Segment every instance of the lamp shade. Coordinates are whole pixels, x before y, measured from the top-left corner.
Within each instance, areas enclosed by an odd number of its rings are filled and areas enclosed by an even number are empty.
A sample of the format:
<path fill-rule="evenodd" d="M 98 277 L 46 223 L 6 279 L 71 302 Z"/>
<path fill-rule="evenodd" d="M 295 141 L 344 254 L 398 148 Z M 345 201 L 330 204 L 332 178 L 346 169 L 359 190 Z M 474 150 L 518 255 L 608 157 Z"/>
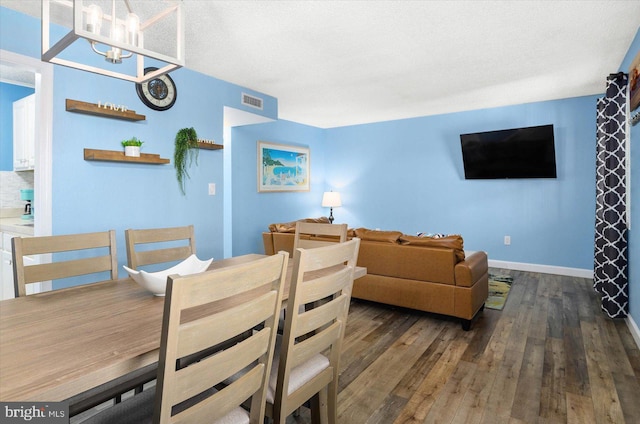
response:
<path fill-rule="evenodd" d="M 322 207 L 340 207 L 341 205 L 341 201 L 340 194 L 337 192 L 324 192 L 322 202 Z"/>

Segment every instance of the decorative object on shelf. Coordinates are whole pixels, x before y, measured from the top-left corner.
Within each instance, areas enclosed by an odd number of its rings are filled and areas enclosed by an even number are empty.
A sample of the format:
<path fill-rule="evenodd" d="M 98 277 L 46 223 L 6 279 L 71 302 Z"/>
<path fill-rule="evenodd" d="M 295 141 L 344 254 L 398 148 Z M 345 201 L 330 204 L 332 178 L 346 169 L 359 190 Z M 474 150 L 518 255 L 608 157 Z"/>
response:
<path fill-rule="evenodd" d="M 309 180 L 310 174 L 310 152 L 308 147 L 291 146 L 260 141 L 258 141 L 258 165 L 258 192 L 265 192 L 292 191 L 310 191 L 310 186 Z"/>
<path fill-rule="evenodd" d="M 135 157 L 125 156 L 124 151 L 116 151 L 92 149 L 84 148 L 84 160 L 89 161 L 125 162 L 130 163 L 153 164 L 157 165 L 162 164 L 168 164 L 170 159 L 161 158 L 159 154 L 147 154 L 141 153 L 139 157 Z"/>
<path fill-rule="evenodd" d="M 140 121 L 146 119 L 145 115 L 141 115 L 132 110 L 125 110 L 125 111 L 108 108 L 106 108 L 100 104 L 96 104 L 79 101 L 78 100 L 66 99 L 66 111 L 97 116 L 133 121 Z"/>
<path fill-rule="evenodd" d="M 196 254 L 192 254 L 188 258 L 174 266 L 165 270 L 156 272 L 147 272 L 143 270 L 134 270 L 125 266 L 122 267 L 127 271 L 131 278 L 144 288 L 152 293 L 156 296 L 165 296 L 167 277 L 176 274 L 183 276 L 203 272 L 207 270 L 214 258 L 203 261 L 197 258 Z"/>
<path fill-rule="evenodd" d="M 170 76 L 165 74 L 152 79 L 146 82 L 136 84 L 136 91 L 139 97 L 145 105 L 155 110 L 162 111 L 167 110 L 173 106 L 177 98 L 177 89 L 173 80 Z M 145 69 L 145 74 L 153 72 L 158 68 L 149 67 Z"/>
<path fill-rule="evenodd" d="M 113 103 L 109 102 L 105 102 L 103 105 L 101 101 L 98 101 L 97 105 L 99 109 L 100 108 L 118 111 L 125 112 L 129 110 L 127 106 L 123 105 L 117 105 Z"/>
<path fill-rule="evenodd" d="M 159 2 L 136 2 L 135 14 L 131 6 L 133 2 L 112 0 L 110 10 L 104 11 L 97 5 L 109 2 L 93 0 L 43 0 L 41 28 L 42 39 L 42 60 L 48 62 L 115 78 L 142 83 L 184 66 L 184 17 L 182 11 L 182 2 L 174 0 Z M 80 39 L 88 41 L 92 50 L 87 49 L 87 59 L 81 62 L 69 59 L 64 50 L 75 44 Z M 136 56 L 138 66 L 128 68 L 136 71 L 127 73 L 113 70 L 111 65 L 115 65 L 132 56 Z M 145 57 L 166 65 L 149 74 L 143 73 Z M 103 67 L 93 65 L 95 55 L 91 51 L 104 57 L 108 65 Z M 60 38 L 52 30 L 55 26 L 73 29 Z M 162 42 L 153 40 L 154 34 L 163 34 Z M 106 46 L 108 50 L 100 50 L 99 46 Z M 151 50 L 146 46 L 154 46 L 155 50 Z"/>
<path fill-rule="evenodd" d="M 332 225 L 334 218 L 332 212 L 334 207 L 340 207 L 342 206 L 341 202 L 341 198 L 339 193 L 330 191 L 331 192 L 324 192 L 322 202 L 322 207 L 330 207 L 330 211 L 329 220 Z"/>
<path fill-rule="evenodd" d="M 630 122 L 632 126 L 635 126 L 639 121 L 640 123 L 640 111 L 638 112 L 637 112 L 630 118 Z"/>
<path fill-rule="evenodd" d="M 123 140 L 121 143 L 124 148 L 125 156 L 134 157 L 140 157 L 140 151 L 141 147 L 144 142 L 140 140 L 136 137 L 132 137 L 131 139 Z"/>
<path fill-rule="evenodd" d="M 182 195 L 185 195 L 185 178 L 189 178 L 188 169 L 195 160 L 197 166 L 198 152 L 198 138 L 195 129 L 191 127 L 192 128 L 184 128 L 179 130 L 175 137 L 174 166 L 176 171 L 176 175 Z"/>
<path fill-rule="evenodd" d="M 224 146 L 220 144 L 216 144 L 214 140 L 198 139 L 198 146 L 200 149 L 211 150 L 216 150 L 223 149 Z"/>

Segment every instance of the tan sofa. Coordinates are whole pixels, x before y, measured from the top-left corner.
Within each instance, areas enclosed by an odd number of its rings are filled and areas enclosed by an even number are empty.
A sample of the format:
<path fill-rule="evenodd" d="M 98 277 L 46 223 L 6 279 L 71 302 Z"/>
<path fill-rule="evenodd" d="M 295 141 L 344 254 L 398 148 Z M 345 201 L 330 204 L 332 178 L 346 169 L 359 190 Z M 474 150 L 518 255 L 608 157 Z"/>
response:
<path fill-rule="evenodd" d="M 475 252 L 466 257 L 463 248 L 463 240 L 461 236 L 449 236 L 438 238 L 409 236 L 396 231 L 377 231 L 360 228 L 350 231 L 349 237 L 359 237 L 361 241 L 357 266 L 367 267 L 367 275 L 356 280 L 354 284 L 352 297 L 372 301 L 460 318 L 464 329 L 468 331 L 472 320 L 483 307 L 488 295 L 488 260 L 485 252 Z M 292 252 L 294 235 L 291 226 L 292 222 L 287 224 L 271 224 L 269 232 L 263 232 L 263 240 L 266 254 L 273 254 L 281 250 Z"/>

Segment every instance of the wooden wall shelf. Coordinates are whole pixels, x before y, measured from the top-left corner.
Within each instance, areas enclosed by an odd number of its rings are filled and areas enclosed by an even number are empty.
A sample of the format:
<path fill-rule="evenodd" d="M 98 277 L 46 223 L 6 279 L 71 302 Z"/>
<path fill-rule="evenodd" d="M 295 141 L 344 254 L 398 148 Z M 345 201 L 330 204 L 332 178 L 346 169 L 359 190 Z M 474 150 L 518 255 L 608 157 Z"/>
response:
<path fill-rule="evenodd" d="M 198 146 L 200 149 L 213 150 L 218 150 L 223 149 L 224 146 L 220 144 L 198 142 Z"/>
<path fill-rule="evenodd" d="M 160 165 L 161 164 L 167 164 L 171 161 L 165 158 L 161 158 L 159 154 L 149 154 L 141 153 L 140 157 L 133 157 L 125 156 L 124 152 L 120 151 L 101 150 L 84 148 L 84 159 L 88 161 L 98 161 L 121 162 L 133 163 L 154 164 Z"/>
<path fill-rule="evenodd" d="M 100 107 L 96 104 L 79 101 L 78 100 L 66 99 L 66 111 L 72 112 L 97 116 L 119 119 L 133 121 L 138 121 L 145 120 L 146 116 L 135 113 L 133 110 L 121 111 L 106 109 L 104 107 Z"/>

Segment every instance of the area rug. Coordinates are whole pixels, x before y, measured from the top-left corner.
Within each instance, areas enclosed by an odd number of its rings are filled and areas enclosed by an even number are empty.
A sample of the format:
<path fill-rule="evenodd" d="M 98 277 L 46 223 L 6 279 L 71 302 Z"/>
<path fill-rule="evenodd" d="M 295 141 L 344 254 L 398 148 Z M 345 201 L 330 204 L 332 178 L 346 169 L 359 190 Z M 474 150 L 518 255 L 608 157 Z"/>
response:
<path fill-rule="evenodd" d="M 507 299 L 509 291 L 513 282 L 513 278 L 509 276 L 502 276 L 490 274 L 489 277 L 489 292 L 487 301 L 485 303 L 486 308 L 498 310 L 502 310 Z"/>

